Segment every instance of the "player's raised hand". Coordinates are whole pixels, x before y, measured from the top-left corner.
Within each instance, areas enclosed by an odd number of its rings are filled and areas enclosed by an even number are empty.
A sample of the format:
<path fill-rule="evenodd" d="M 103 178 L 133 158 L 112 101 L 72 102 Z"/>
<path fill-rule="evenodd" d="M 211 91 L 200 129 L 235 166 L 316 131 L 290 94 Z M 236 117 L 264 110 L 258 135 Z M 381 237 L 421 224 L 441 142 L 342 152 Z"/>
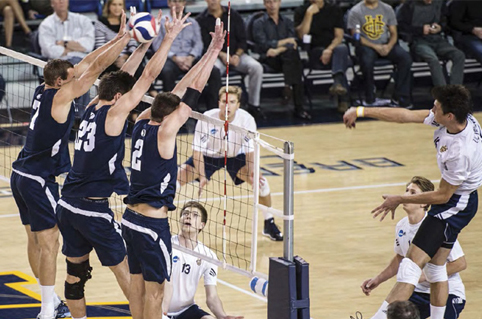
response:
<path fill-rule="evenodd" d="M 185 22 L 190 15 L 192 13 L 187 13 L 183 18 L 182 14 L 183 16 L 184 7 L 182 7 L 181 13 L 177 14 L 175 10 L 174 6 L 171 10 L 172 21 L 170 21 L 168 17 L 166 17 L 165 26 L 166 31 L 166 35 L 172 36 L 175 37 L 186 27 L 192 24 L 190 22 L 185 24 Z"/>
<path fill-rule="evenodd" d="M 382 196 L 385 200 L 381 205 L 372 210 L 373 218 L 375 218 L 379 215 L 382 215 L 380 219 L 380 221 L 384 221 L 383 220 L 390 211 L 392 215 L 392 219 L 394 219 L 396 209 L 400 203 L 400 196 L 392 195 L 384 195 Z"/>
<path fill-rule="evenodd" d="M 350 129 L 353 128 L 355 128 L 355 124 L 357 117 L 357 111 L 356 107 L 350 107 L 345 113 L 343 117 L 343 121 L 346 127 Z"/>
<path fill-rule="evenodd" d="M 126 15 L 124 10 L 122 10 L 122 12 L 121 17 L 119 30 L 117 36 L 116 34 L 117 39 L 119 39 L 123 37 L 126 33 L 129 34 L 126 29 Z"/>
<path fill-rule="evenodd" d="M 377 286 L 378 288 L 379 283 L 377 279 L 377 277 L 373 278 L 371 278 L 366 280 L 362 283 L 361 288 L 363 292 L 366 296 L 369 296 L 372 290 L 374 290 Z"/>
<path fill-rule="evenodd" d="M 223 48 L 225 36 L 226 36 L 226 32 L 224 29 L 224 25 L 222 21 L 218 18 L 216 18 L 215 32 L 210 32 L 211 38 L 212 36 L 211 45 L 212 45 L 214 49 L 220 50 Z"/>

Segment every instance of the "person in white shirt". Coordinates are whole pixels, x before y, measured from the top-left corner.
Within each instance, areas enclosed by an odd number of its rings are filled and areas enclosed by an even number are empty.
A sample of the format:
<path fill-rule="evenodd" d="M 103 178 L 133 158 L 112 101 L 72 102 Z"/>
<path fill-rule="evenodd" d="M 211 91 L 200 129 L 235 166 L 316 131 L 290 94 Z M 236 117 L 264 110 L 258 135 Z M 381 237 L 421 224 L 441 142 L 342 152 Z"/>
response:
<path fill-rule="evenodd" d="M 381 284 L 397 274 L 400 263 L 407 254 L 410 244 L 427 214 L 430 205 L 410 204 L 403 204 L 403 208 L 408 215 L 400 220 L 396 225 L 394 249 L 395 255 L 387 267 L 376 276 L 366 280 L 362 283 L 361 288 L 365 295 L 369 296 L 371 292 Z M 449 296 L 444 317 L 446 319 L 454 319 L 458 318 L 466 303 L 465 288 L 461 278 L 458 272 L 465 270 L 467 266 L 463 251 L 458 241 L 456 241 L 447 259 L 447 270 L 449 286 Z M 425 280 L 425 276 L 422 275 L 414 291 L 409 300 L 417 306 L 420 314 L 420 318 L 428 318 L 430 315 L 430 284 Z M 434 190 L 434 186 L 432 182 L 424 177 L 414 176 L 407 185 L 405 195 L 421 194 L 420 193 Z"/>
<path fill-rule="evenodd" d="M 206 304 L 216 318 L 231 319 L 242 319 L 242 316 L 231 316 L 226 314 L 216 288 L 218 267 L 212 263 L 192 255 L 185 253 L 175 247 L 181 247 L 206 256 L 211 259 L 218 260 L 215 253 L 198 240 L 198 236 L 205 226 L 208 218 L 206 209 L 199 202 L 193 201 L 188 201 L 181 210 L 179 218 L 180 230 L 179 235 L 172 236 L 172 272 L 170 281 L 165 285 L 165 296 L 162 307 L 164 314 L 173 319 L 215 319 L 210 314 L 204 311 L 195 303 L 194 298 L 201 277 L 203 277 L 206 294 Z"/>
<path fill-rule="evenodd" d="M 195 130 L 193 145 L 193 155 L 181 167 L 178 174 L 178 181 L 181 186 L 194 180 L 200 180 L 199 195 L 214 173 L 224 167 L 224 138 L 225 134 L 224 127 L 203 121 L 198 121 Z M 254 143 L 249 135 L 228 129 L 228 138 L 227 171 L 236 186 L 246 181 L 252 186 L 254 173 Z M 228 101 L 226 101 L 226 87 L 222 87 L 219 91 L 219 108 L 206 111 L 204 115 L 224 121 L 226 106 L 228 107 L 228 124 L 240 127 L 252 132 L 257 130 L 255 119 L 247 112 L 240 108 L 241 88 L 236 86 L 228 86 Z M 263 211 L 265 220 L 263 234 L 275 241 L 283 241 L 283 236 L 276 225 L 272 214 Z M 271 196 L 268 181 L 260 176 L 259 203 L 267 207 L 271 207 Z"/>
<path fill-rule="evenodd" d="M 446 261 L 460 231 L 467 225 L 477 212 L 478 202 L 477 188 L 482 184 L 482 166 L 481 127 L 472 114 L 472 103 L 469 91 L 463 85 L 448 85 L 433 88 L 432 93 L 435 100 L 432 110 L 410 110 L 398 108 L 376 108 L 352 107 L 344 114 L 344 124 L 350 128 L 354 127 L 357 117 L 365 116 L 390 122 L 407 123 L 421 123 L 438 127 L 434 134 L 434 142 L 437 152 L 437 162 L 442 175 L 438 190 L 408 195 L 384 195 L 384 202 L 373 210 L 374 217 L 381 215 L 381 221 L 391 211 L 392 219 L 399 204 L 430 204 L 431 208 L 411 244 L 406 257 L 401 261 L 397 282 L 379 311 L 382 315 L 373 318 L 382 318 L 388 304 L 396 300 L 408 300 L 419 281 L 423 269 L 427 280 L 431 285 L 431 319 L 443 319 L 448 292 Z"/>
<path fill-rule="evenodd" d="M 74 65 L 78 63 L 90 52 L 94 49 L 95 37 L 95 30 L 91 20 L 86 16 L 68 11 L 69 4 L 69 0 L 51 0 L 51 5 L 55 12 L 44 19 L 39 27 L 39 45 L 41 49 L 41 54 L 49 59 L 61 59 L 70 61 Z M 76 117 L 80 118 L 85 108 L 90 101 L 90 96 L 88 92 L 75 100 L 76 106 Z"/>

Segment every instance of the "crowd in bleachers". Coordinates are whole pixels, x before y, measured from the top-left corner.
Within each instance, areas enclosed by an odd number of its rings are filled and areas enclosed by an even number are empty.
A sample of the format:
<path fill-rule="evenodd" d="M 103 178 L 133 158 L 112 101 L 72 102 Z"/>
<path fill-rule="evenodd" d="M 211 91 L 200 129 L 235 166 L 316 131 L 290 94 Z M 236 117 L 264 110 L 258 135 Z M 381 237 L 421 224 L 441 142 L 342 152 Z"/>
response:
<path fill-rule="evenodd" d="M 230 58 L 230 74 L 241 75 L 248 110 L 258 118 L 264 117 L 260 96 L 264 73 L 283 73 L 285 86 L 283 97 L 287 99 L 293 98 L 294 115 L 307 121 L 312 117 L 306 110 L 306 70 L 331 70 L 333 83 L 328 92 L 335 97 L 339 112 L 344 112 L 350 104 L 350 82 L 347 78 L 347 69 L 357 66 L 354 76 L 359 78 L 363 93 L 363 105 L 377 105 L 374 68 L 379 65 L 393 65 L 395 86 L 390 104 L 411 109 L 413 80 L 411 68 L 413 62 L 426 62 L 430 69 L 433 85 L 463 84 L 465 58 L 472 58 L 482 63 L 482 1 L 454 0 L 450 1 L 430 0 L 383 1 L 377 0 L 345 1 L 342 5 L 333 0 L 316 0 L 306 1 L 292 13 L 280 12 L 281 0 L 264 0 L 265 12 L 256 12 L 243 19 L 242 12 L 231 9 Z M 104 0 L 90 1 L 62 0 L 0 0 L 0 13 L 3 17 L 4 46 L 11 47 L 15 20 L 30 42 L 38 42 L 40 54 L 47 59 L 60 58 L 75 63 L 92 50 L 113 38 L 119 30 L 121 11 L 135 4 L 139 11 L 155 9 L 160 6 L 168 6 L 180 11 L 186 0 L 157 1 L 153 0 Z M 189 21 L 193 23 L 179 35 L 172 47 L 165 68 L 158 78 L 163 84 L 163 90 L 170 91 L 175 82 L 198 61 L 210 40 L 209 32 L 213 30 L 215 18 L 220 18 L 227 26 L 227 8 L 221 5 L 221 0 L 206 0 L 207 8 Z M 227 49 L 225 45 L 216 63 L 203 96 L 207 109 L 217 107 L 217 93 L 222 84 L 221 78 L 225 74 Z M 108 71 L 119 69 L 138 44 L 133 39 Z M 43 19 L 38 27 L 38 37 L 24 18 L 31 19 Z M 94 11 L 98 16 L 95 22 L 84 14 L 71 11 Z M 162 27 L 159 37 L 152 42 L 151 50 L 157 50 L 162 39 Z M 300 50 L 308 52 L 308 59 L 301 59 Z M 158 93 L 153 85 L 149 92 L 153 96 Z M 400 46 L 400 39 L 408 45 Z M 164 16 L 169 16 L 168 10 L 164 10 Z M 447 73 L 448 61 L 451 68 Z"/>

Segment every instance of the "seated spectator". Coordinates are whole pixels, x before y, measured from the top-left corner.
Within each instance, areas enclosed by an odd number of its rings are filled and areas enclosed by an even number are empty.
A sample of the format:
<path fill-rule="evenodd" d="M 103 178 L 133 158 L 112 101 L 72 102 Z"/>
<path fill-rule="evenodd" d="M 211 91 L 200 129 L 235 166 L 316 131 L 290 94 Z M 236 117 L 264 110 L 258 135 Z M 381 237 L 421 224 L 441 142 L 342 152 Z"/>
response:
<path fill-rule="evenodd" d="M 412 302 L 408 301 L 395 301 L 388 306 L 387 313 L 387 319 L 420 319 L 419 312 L 417 308 Z"/>
<path fill-rule="evenodd" d="M 281 0 L 264 0 L 264 4 L 267 12 L 253 23 L 253 39 L 261 55 L 260 60 L 276 72 L 283 72 L 285 81 L 285 84 L 293 86 L 293 97 L 295 108 L 295 116 L 307 120 L 311 119 L 311 115 L 304 110 L 304 95 L 302 75 L 303 71 L 303 67 L 297 47 L 296 37 L 293 23 L 290 19 L 279 14 Z"/>
<path fill-rule="evenodd" d="M 80 14 L 69 12 L 68 8 L 69 4 L 69 0 L 50 0 L 54 13 L 46 18 L 42 22 L 39 27 L 39 43 L 42 55 L 50 59 L 62 59 L 70 61 L 73 65 L 79 63 L 94 47 L 94 26 L 89 18 Z M 87 93 L 75 100 L 76 106 L 76 117 L 80 118 L 83 114 L 83 112 L 90 101 L 89 93 Z"/>
<path fill-rule="evenodd" d="M 461 48 L 468 54 L 476 59 L 482 64 L 482 1 L 458 0 L 452 2 L 449 7 L 449 26 L 455 31 L 461 33 L 459 37 L 454 35 L 455 44 Z"/>
<path fill-rule="evenodd" d="M 2 15 L 4 19 L 3 23 L 5 34 L 5 47 L 10 48 L 12 47 L 13 34 L 15 19 L 17 20 L 26 35 L 30 35 L 31 31 L 29 27 L 26 23 L 22 8 L 17 0 L 0 0 L 0 15 Z"/>
<path fill-rule="evenodd" d="M 94 23 L 95 33 L 95 41 L 94 48 L 96 49 L 100 47 L 117 36 L 121 22 L 122 10 L 125 10 L 125 0 L 107 0 L 104 5 L 101 17 Z M 125 49 L 121 53 L 114 63 L 114 64 L 107 68 L 105 72 L 118 71 L 126 61 L 130 54 L 134 51 L 137 46 L 136 40 L 131 39 Z"/>
<path fill-rule="evenodd" d="M 50 0 L 20 0 L 22 8 L 26 17 L 31 20 L 43 18 L 53 13 L 53 9 L 51 5 Z"/>
<path fill-rule="evenodd" d="M 203 41 L 201 37 L 201 31 L 198 22 L 193 18 L 190 17 L 185 21 L 192 24 L 182 30 L 173 42 L 164 67 L 159 76 L 163 83 L 163 91 L 168 92 L 172 91 L 176 85 L 176 81 L 182 75 L 186 74 L 201 58 L 203 51 Z M 207 108 L 210 109 L 217 105 L 217 94 L 221 86 L 221 75 L 219 70 L 214 66 L 206 87 L 202 93 L 206 103 Z M 160 35 L 154 40 L 152 45 L 153 49 L 157 51 L 160 46 L 166 32 L 165 25 L 165 20 L 167 16 L 172 22 L 171 14 L 166 10 L 162 17 Z M 174 9 L 178 14 L 182 11 L 186 3 L 186 0 L 169 0 L 168 3 L 169 8 Z"/>
<path fill-rule="evenodd" d="M 444 1 L 436 0 L 408 0 L 402 6 L 398 15 L 399 31 L 410 35 L 410 48 L 415 55 L 419 57 L 429 65 L 434 86 L 442 86 L 447 84 L 439 59 L 452 60 L 452 66 L 450 76 L 450 84 L 463 84 L 465 57 L 464 53 L 449 43 L 441 33 L 445 24 L 443 12 Z"/>
<path fill-rule="evenodd" d="M 379 0 L 363 0 L 354 6 L 350 11 L 348 17 L 347 28 L 351 30 L 352 35 L 355 33 L 357 24 L 361 29 L 360 45 L 356 46 L 356 54 L 359 58 L 360 62 L 360 66 L 364 77 L 365 89 L 365 104 L 370 105 L 374 103 L 376 90 L 374 79 L 374 64 L 377 59 L 382 58 L 388 59 L 397 66 L 397 74 L 395 80 L 395 92 L 392 98 L 394 102 L 403 107 L 411 107 L 410 97 L 411 85 L 411 70 L 412 60 L 410 54 L 401 47 L 397 42 L 397 22 L 393 8 Z"/>
<path fill-rule="evenodd" d="M 349 86 L 345 75 L 349 64 L 349 58 L 348 47 L 342 43 L 344 34 L 343 27 L 343 16 L 340 8 L 325 2 L 325 0 L 311 0 L 310 2 L 299 7 L 295 11 L 294 19 L 298 38 L 302 40 L 304 36 L 309 34 L 311 37 L 311 45 L 308 51 L 311 67 L 317 69 L 321 69 L 325 66 L 331 66 L 334 83 L 329 90 L 330 94 L 338 96 L 338 110 L 343 113 L 348 109 L 348 101 L 347 94 Z"/>
<path fill-rule="evenodd" d="M 239 13 L 231 8 L 230 52 L 229 65 L 230 70 L 234 70 L 240 73 L 248 75 L 248 90 L 249 94 L 248 109 L 255 117 L 262 114 L 260 107 L 260 95 L 262 83 L 263 71 L 262 65 L 252 57 L 245 53 L 247 48 L 245 24 Z M 205 51 L 211 41 L 210 32 L 214 32 L 215 22 L 216 18 L 220 18 L 227 28 L 227 20 L 228 16 L 226 7 L 221 6 L 221 0 L 206 0 L 208 8 L 198 15 L 196 19 L 200 27 Z M 223 75 L 226 71 L 227 51 L 227 42 L 225 42 L 215 66 Z M 216 103 L 210 105 L 217 105 Z"/>

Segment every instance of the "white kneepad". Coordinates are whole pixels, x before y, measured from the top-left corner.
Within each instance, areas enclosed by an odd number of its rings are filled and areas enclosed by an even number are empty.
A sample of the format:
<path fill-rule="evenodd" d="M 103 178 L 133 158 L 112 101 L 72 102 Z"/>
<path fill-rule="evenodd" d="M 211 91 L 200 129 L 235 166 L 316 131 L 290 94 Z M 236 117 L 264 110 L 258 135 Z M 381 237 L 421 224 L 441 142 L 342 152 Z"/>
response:
<path fill-rule="evenodd" d="M 260 181 L 259 196 L 261 197 L 265 197 L 269 195 L 270 193 L 270 187 L 267 179 L 261 176 Z"/>
<path fill-rule="evenodd" d="M 427 263 L 423 270 L 423 271 L 428 282 L 433 283 L 439 282 L 443 282 L 448 280 L 448 277 L 446 268 L 446 264 L 442 265 L 436 265 L 431 263 Z"/>
<path fill-rule="evenodd" d="M 411 284 L 415 286 L 418 284 L 422 271 L 420 267 L 410 259 L 408 258 L 403 258 L 402 262 L 400 264 L 397 275 L 397 282 L 399 282 Z"/>

